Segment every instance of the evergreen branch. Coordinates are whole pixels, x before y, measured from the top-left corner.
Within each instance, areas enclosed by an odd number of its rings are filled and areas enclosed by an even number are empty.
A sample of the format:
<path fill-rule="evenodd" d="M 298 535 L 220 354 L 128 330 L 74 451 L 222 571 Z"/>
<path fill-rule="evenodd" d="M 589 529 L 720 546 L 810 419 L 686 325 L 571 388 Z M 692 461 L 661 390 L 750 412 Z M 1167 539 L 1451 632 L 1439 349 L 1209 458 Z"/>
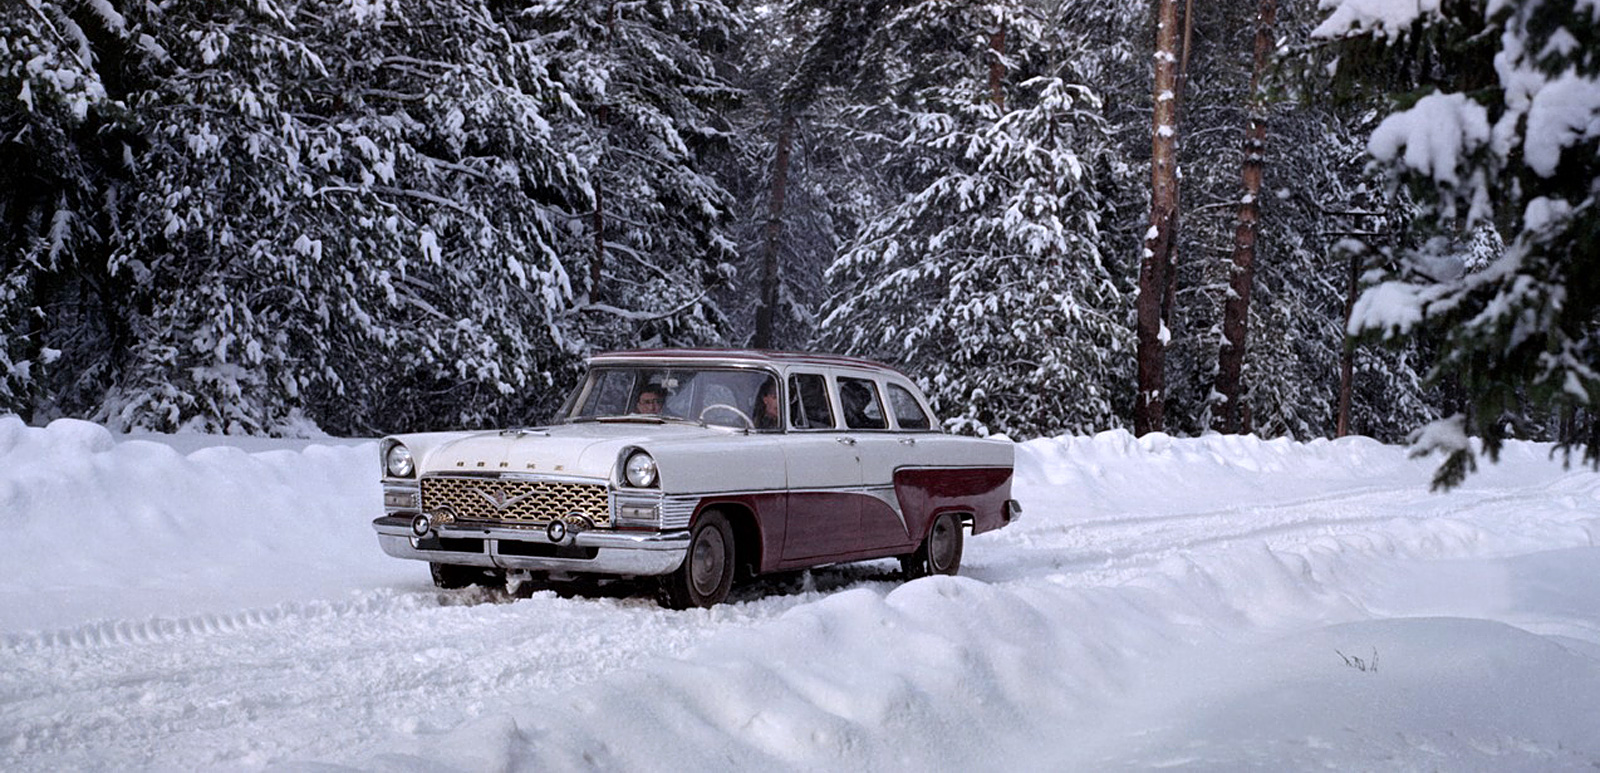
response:
<path fill-rule="evenodd" d="M 624 309 L 604 303 L 590 303 L 577 307 L 574 311 L 588 313 L 606 313 L 633 322 L 642 322 L 659 320 L 676 316 L 705 299 L 709 293 L 709 288 L 681 305 L 665 312 L 653 313 Z"/>

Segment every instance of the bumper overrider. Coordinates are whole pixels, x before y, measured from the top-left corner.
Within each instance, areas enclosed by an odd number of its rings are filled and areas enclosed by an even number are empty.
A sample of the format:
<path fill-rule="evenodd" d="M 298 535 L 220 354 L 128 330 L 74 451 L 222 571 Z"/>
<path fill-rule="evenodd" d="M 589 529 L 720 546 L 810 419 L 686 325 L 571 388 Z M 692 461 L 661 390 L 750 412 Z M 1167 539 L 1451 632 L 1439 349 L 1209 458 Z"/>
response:
<path fill-rule="evenodd" d="M 690 539 L 687 513 L 684 506 L 668 507 L 670 518 L 659 529 L 625 530 L 583 528 L 576 520 L 570 529 L 561 518 L 547 523 L 495 523 L 436 518 L 417 510 L 416 486 L 385 482 L 385 515 L 372 521 L 382 550 L 390 556 L 445 564 L 567 574 L 597 574 L 621 576 L 666 575 L 678 569 L 684 560 Z"/>

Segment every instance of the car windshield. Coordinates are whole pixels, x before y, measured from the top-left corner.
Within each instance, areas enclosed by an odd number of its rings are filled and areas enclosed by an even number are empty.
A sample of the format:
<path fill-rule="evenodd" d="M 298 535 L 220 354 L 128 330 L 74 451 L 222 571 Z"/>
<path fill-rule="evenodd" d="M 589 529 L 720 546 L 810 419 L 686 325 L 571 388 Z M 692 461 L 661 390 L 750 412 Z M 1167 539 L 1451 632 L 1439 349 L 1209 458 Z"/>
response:
<path fill-rule="evenodd" d="M 780 428 L 778 384 L 775 375 L 764 370 L 638 366 L 604 366 L 591 369 L 575 395 L 566 421 L 686 421 L 727 427 L 766 430 Z"/>

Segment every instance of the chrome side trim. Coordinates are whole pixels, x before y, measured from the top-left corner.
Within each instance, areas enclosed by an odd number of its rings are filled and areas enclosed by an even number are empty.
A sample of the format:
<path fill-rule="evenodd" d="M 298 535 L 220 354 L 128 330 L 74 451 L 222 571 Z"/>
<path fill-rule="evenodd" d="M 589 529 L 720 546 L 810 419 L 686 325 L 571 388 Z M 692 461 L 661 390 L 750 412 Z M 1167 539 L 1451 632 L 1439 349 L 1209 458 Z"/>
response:
<path fill-rule="evenodd" d="M 869 486 L 865 487 L 865 494 L 886 504 L 896 515 L 906 535 L 910 537 L 910 529 L 898 498 L 895 487 L 895 485 Z"/>
<path fill-rule="evenodd" d="M 701 499 L 700 495 L 695 496 L 670 496 L 664 497 L 661 506 L 661 527 L 666 530 L 687 530 Z"/>

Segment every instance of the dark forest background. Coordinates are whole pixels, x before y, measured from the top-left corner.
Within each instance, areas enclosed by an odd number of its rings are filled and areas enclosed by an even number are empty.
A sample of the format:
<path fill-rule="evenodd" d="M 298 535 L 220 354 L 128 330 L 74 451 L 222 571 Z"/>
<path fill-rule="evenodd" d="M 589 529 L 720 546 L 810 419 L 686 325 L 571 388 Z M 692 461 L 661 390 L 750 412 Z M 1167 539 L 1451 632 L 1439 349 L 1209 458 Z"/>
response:
<path fill-rule="evenodd" d="M 0 408 L 35 423 L 70 415 L 122 428 L 355 435 L 538 422 L 550 414 L 592 351 L 644 345 L 822 349 L 884 359 L 918 378 L 954 431 L 1027 437 L 1118 428 L 1192 435 L 1213 429 L 1306 439 L 1356 433 L 1398 442 L 1423 424 L 1482 436 L 1556 439 L 1595 449 L 1596 138 L 1576 125 L 1555 170 L 1529 169 L 1516 142 L 1530 123 L 1495 55 L 1551 82 L 1572 73 L 1582 90 L 1597 78 L 1595 19 L 1573 1 L 1455 2 L 1394 29 L 1358 23 L 1329 32 L 1314 0 L 1223 3 L 979 2 L 388 0 L 5 0 L 0 20 Z M 1462 95 L 1512 136 L 1511 144 L 1463 143 L 1452 180 L 1400 158 L 1374 158 L 1367 143 L 1387 117 L 1445 95 Z M 1373 288 L 1411 288 L 1417 320 L 1397 318 Z M 1538 223 L 1524 211 L 1539 201 L 1562 204 Z"/>

